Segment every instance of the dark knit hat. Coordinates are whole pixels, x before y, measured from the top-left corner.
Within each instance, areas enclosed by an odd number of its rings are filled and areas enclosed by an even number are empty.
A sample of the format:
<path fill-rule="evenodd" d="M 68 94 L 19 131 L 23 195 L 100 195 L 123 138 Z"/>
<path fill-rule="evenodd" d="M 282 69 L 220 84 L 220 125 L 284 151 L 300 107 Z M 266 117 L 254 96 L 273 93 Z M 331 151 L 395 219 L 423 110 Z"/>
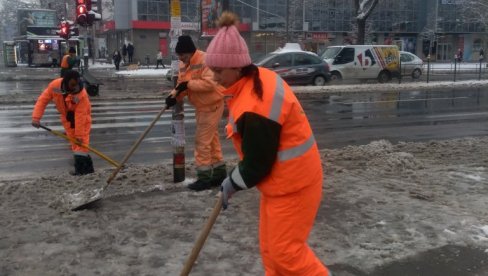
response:
<path fill-rule="evenodd" d="M 76 51 L 74 47 L 70 47 L 69 49 L 69 53 L 76 53 Z"/>
<path fill-rule="evenodd" d="M 178 54 L 190 53 L 194 53 L 196 50 L 196 48 L 193 42 L 191 37 L 186 35 L 184 35 L 178 37 L 178 41 L 175 48 L 175 52 Z"/>

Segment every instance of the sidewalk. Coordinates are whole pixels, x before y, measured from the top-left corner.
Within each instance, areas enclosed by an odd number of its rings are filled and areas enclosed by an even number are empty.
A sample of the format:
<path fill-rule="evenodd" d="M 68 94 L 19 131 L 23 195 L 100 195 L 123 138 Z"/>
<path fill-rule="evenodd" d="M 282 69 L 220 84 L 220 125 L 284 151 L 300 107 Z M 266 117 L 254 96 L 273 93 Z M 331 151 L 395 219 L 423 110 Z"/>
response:
<path fill-rule="evenodd" d="M 100 80 L 117 80 L 121 78 L 135 78 L 143 80 L 146 79 L 151 79 L 164 78 L 170 67 L 166 65 L 166 69 L 155 69 L 155 65 L 148 68 L 145 66 L 140 66 L 138 70 L 127 70 L 127 66 L 122 66 L 120 71 L 116 71 L 112 64 L 102 64 L 98 63 L 92 64 L 90 62 L 88 70 Z M 16 67 L 8 67 L 0 66 L 0 81 L 15 81 L 34 80 L 44 81 L 53 79 L 59 77 L 60 68 L 42 67 L 29 67 L 24 65 L 20 65 Z"/>

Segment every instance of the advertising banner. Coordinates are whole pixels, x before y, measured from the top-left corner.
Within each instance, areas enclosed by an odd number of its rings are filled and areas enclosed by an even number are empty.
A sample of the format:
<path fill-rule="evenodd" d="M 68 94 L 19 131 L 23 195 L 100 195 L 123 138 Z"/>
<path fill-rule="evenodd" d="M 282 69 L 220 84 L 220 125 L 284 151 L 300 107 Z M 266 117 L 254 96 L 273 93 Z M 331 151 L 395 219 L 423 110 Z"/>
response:
<path fill-rule="evenodd" d="M 58 22 L 57 18 L 56 11 L 52 10 L 27 9 L 26 9 L 18 9 L 17 12 L 17 19 L 18 25 L 19 35 L 26 35 L 27 33 L 28 27 L 36 27 L 53 28 L 57 27 L 57 22 Z"/>
<path fill-rule="evenodd" d="M 217 19 L 223 10 L 223 0 L 201 0 L 202 15 L 202 19 L 201 30 L 202 36 L 211 36 L 216 34 L 218 30 L 218 26 L 216 24 Z"/>

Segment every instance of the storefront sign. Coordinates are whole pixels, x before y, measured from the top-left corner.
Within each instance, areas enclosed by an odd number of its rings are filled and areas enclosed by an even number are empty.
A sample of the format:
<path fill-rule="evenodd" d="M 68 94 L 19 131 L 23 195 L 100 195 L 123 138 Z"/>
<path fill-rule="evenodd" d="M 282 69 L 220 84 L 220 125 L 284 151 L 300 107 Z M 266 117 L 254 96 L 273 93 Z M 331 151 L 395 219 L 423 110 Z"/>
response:
<path fill-rule="evenodd" d="M 29 36 L 57 36 L 56 31 L 59 30 L 55 27 L 42 27 L 28 26 L 25 34 Z"/>
<path fill-rule="evenodd" d="M 312 33 L 307 33 L 307 39 L 318 40 L 327 40 L 328 38 L 328 33 L 325 33 L 316 32 Z"/>

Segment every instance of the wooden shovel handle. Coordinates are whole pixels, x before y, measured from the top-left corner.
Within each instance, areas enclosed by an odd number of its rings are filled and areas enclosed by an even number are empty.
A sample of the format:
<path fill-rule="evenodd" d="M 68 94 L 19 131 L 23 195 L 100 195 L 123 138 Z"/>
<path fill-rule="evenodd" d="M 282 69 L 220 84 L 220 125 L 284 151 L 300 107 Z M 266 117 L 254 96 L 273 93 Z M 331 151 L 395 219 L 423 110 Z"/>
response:
<path fill-rule="evenodd" d="M 191 271 L 192 267 L 198 256 L 200 251 L 202 248 L 216 220 L 222 208 L 223 198 L 221 192 L 218 199 L 206 224 L 202 230 L 189 256 L 186 261 L 182 271 L 181 270 L 180 276 L 188 276 Z"/>
<path fill-rule="evenodd" d="M 123 159 L 119 165 L 113 172 L 109 178 L 108 178 L 103 190 L 108 186 L 118 173 L 125 164 L 127 161 L 137 148 L 145 137 L 153 127 L 162 115 L 168 108 L 166 105 L 157 115 L 156 117 L 136 141 L 131 148 L 126 154 Z"/>
<path fill-rule="evenodd" d="M 115 161 L 99 151 L 93 148 L 88 145 L 81 143 L 75 139 L 55 130 L 53 130 L 43 125 L 40 125 L 39 127 L 48 131 L 53 134 L 57 136 L 65 139 L 71 142 L 81 146 L 88 149 L 90 151 L 94 153 L 114 166 L 117 167 L 119 166 L 119 163 Z"/>

